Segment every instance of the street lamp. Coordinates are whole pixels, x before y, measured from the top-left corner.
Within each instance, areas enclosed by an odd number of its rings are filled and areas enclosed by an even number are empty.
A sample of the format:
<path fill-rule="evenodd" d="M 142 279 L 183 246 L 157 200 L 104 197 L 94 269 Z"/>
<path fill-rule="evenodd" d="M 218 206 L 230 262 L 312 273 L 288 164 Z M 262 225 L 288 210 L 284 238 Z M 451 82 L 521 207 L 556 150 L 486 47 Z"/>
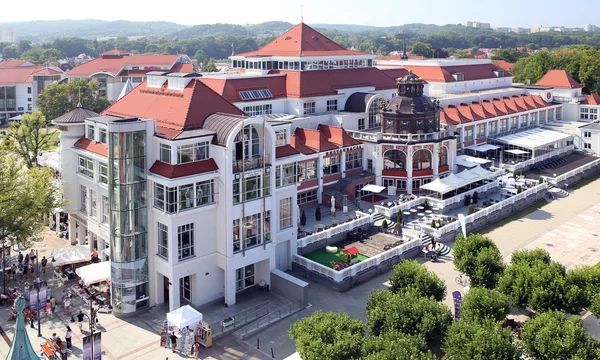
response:
<path fill-rule="evenodd" d="M 90 343 L 91 355 L 92 360 L 94 357 L 94 335 L 96 319 L 96 316 L 93 310 L 93 300 L 90 299 L 89 304 L 90 302 L 90 315 L 84 314 L 80 309 L 80 315 L 86 316 L 85 317 L 89 320 L 90 337 L 91 345 Z"/>
<path fill-rule="evenodd" d="M 39 292 L 40 294 L 40 280 L 39 278 L 34 280 L 35 289 L 37 292 L 37 299 L 36 297 L 37 304 L 36 308 L 37 312 L 37 319 L 38 337 L 42 337 L 41 331 L 41 327 L 40 322 L 41 324 L 40 315 L 40 308 L 41 306 Z M 31 321 L 31 328 L 34 328 L 34 320 L 32 316 Z"/>

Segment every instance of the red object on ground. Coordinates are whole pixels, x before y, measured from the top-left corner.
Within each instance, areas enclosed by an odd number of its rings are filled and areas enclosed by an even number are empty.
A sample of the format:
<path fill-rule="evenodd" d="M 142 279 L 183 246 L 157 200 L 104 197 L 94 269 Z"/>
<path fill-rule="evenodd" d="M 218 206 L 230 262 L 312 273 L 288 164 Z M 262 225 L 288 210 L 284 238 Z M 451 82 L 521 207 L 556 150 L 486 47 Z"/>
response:
<path fill-rule="evenodd" d="M 346 253 L 350 255 L 355 255 L 359 253 L 359 251 L 356 247 L 352 246 L 354 247 L 346 248 L 342 249 L 341 251 Z"/>

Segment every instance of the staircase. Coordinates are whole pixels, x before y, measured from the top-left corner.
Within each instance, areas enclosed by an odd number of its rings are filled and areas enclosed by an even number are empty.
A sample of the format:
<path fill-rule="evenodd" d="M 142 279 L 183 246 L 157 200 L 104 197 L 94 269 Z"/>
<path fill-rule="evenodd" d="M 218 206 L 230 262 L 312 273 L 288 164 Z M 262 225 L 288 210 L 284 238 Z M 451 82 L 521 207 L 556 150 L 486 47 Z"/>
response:
<path fill-rule="evenodd" d="M 439 243 L 441 247 L 441 252 L 440 250 L 439 256 L 442 257 L 449 255 L 452 251 L 452 249 L 448 245 L 443 243 Z M 431 235 L 426 234 L 422 234 L 421 236 L 422 242 L 422 247 L 425 247 L 431 244 L 433 239 L 432 239 Z"/>
<path fill-rule="evenodd" d="M 547 192 L 550 193 L 553 199 L 561 198 L 565 198 L 569 196 L 569 193 L 563 189 L 555 187 L 552 183 L 547 183 Z"/>
<path fill-rule="evenodd" d="M 336 182 L 331 188 L 324 190 L 324 194 L 326 194 L 335 197 L 336 201 L 343 207 L 344 205 L 343 201 L 347 187 L 351 185 L 355 181 L 366 177 L 359 175 L 361 174 L 355 174 L 344 178 L 343 178 Z M 360 210 L 360 205 L 358 200 L 349 198 L 346 205 L 349 213 L 353 213 L 357 210 Z M 373 176 L 370 172 L 367 176 Z"/>

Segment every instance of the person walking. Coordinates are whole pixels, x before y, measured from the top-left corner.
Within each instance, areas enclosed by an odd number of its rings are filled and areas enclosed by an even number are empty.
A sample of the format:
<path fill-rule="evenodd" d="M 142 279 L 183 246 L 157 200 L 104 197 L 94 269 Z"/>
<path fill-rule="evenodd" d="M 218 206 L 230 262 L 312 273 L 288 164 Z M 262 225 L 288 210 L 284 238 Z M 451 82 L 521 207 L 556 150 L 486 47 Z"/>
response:
<path fill-rule="evenodd" d="M 51 307 L 53 314 L 56 310 L 56 301 L 54 297 L 52 295 L 50 298 Z"/>
<path fill-rule="evenodd" d="M 66 333 L 65 337 L 66 341 L 66 345 L 67 349 L 70 349 L 72 345 L 72 340 L 71 342 L 72 335 L 72 331 L 70 327 L 68 325 L 66 328 Z"/>
<path fill-rule="evenodd" d="M 49 318 L 52 319 L 52 305 L 49 299 L 47 301 L 46 299 L 46 304 L 45 306 L 46 312 Z"/>
<path fill-rule="evenodd" d="M 194 342 L 193 349 L 193 353 L 195 357 L 196 360 L 200 359 L 199 358 L 200 348 L 200 344 L 198 342 Z"/>
<path fill-rule="evenodd" d="M 41 261 L 42 270 L 45 275 L 46 270 L 47 260 L 45 256 L 44 255 Z"/>
<path fill-rule="evenodd" d="M 175 353 L 176 351 L 177 339 L 177 335 L 176 337 L 175 332 L 172 332 L 172 335 L 170 337 L 172 352 Z"/>
<path fill-rule="evenodd" d="M 19 250 L 18 259 L 19 264 L 21 264 L 23 262 L 24 258 L 24 257 L 20 251 Z"/>
<path fill-rule="evenodd" d="M 63 304 L 64 312 L 67 316 L 71 316 L 71 300 L 69 297 L 65 297 L 63 301 Z M 71 318 L 72 320 L 72 317 Z"/>
<path fill-rule="evenodd" d="M 35 249 L 31 249 L 30 254 L 29 252 L 29 257 L 32 263 L 33 262 L 34 262 L 36 258 L 36 254 L 34 250 Z"/>
<path fill-rule="evenodd" d="M 81 310 L 77 316 L 78 325 L 81 332 L 82 334 L 83 332 L 83 328 L 82 330 L 83 325 L 84 315 L 82 311 Z"/>

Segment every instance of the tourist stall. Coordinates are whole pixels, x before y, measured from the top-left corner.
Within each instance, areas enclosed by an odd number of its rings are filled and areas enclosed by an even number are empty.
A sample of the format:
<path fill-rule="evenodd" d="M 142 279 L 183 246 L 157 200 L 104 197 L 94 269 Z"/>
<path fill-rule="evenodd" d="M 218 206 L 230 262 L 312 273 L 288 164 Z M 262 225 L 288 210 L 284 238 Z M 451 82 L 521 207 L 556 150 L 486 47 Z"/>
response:
<path fill-rule="evenodd" d="M 179 344 L 181 353 L 190 353 L 193 343 L 199 335 L 205 339 L 202 341 L 203 345 L 207 347 L 212 345 L 212 333 L 207 325 L 203 324 L 201 328 L 199 325 L 203 323 L 203 315 L 190 306 L 189 305 L 185 305 L 167 314 L 167 319 L 170 329 L 164 328 L 161 334 L 161 344 L 162 342 L 164 347 L 164 342 L 168 337 L 169 332 L 179 328 L 180 339 L 178 343 Z M 204 329 L 204 332 L 197 330 L 200 328 Z"/>
<path fill-rule="evenodd" d="M 76 269 L 76 273 L 81 279 L 84 285 L 89 285 L 106 281 L 110 279 L 110 261 L 105 261 L 103 262 L 97 263 L 84 266 Z"/>
<path fill-rule="evenodd" d="M 58 249 L 52 252 L 53 264 L 55 269 L 54 272 L 54 276 L 63 281 L 74 279 L 75 274 L 73 267 L 73 265 L 91 261 L 91 255 L 88 246 L 80 245 L 78 246 L 74 246 Z M 71 267 L 64 267 L 67 265 L 72 265 Z"/>

